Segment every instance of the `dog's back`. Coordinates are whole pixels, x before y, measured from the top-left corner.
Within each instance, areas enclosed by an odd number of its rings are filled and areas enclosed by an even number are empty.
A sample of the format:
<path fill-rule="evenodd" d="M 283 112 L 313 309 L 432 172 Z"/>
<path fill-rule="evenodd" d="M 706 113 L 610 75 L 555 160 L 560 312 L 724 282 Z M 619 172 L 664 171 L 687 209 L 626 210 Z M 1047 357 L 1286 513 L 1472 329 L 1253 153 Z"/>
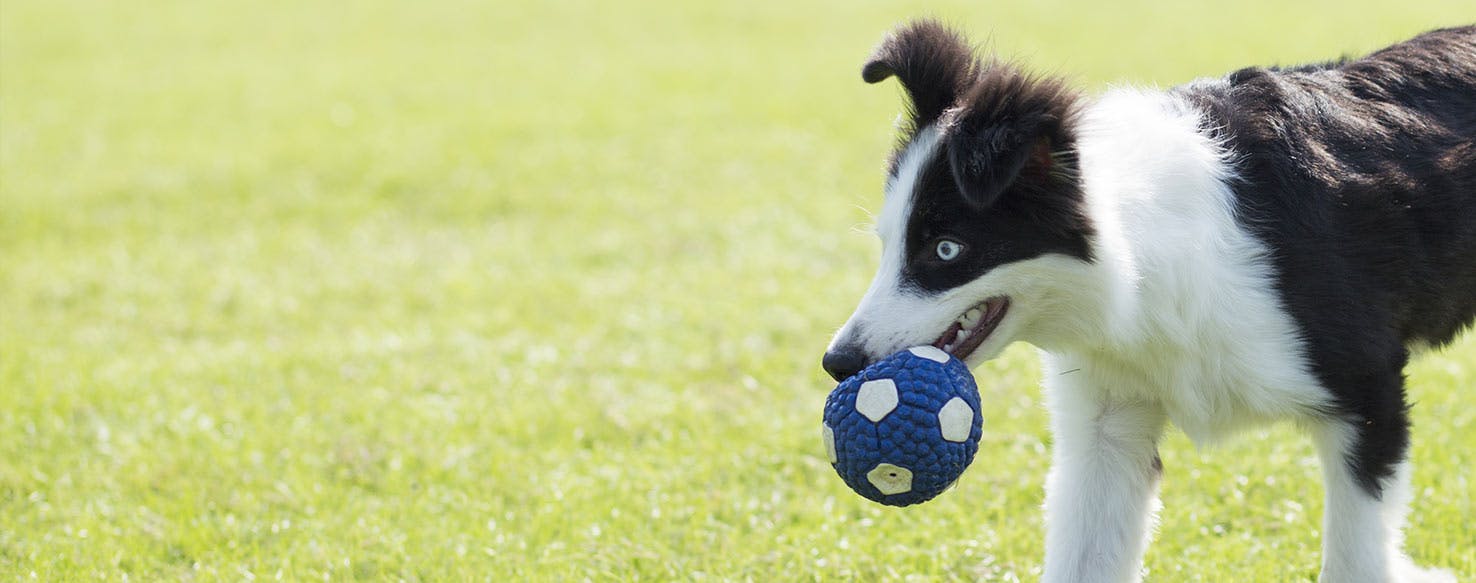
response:
<path fill-rule="evenodd" d="M 1238 213 L 1272 247 L 1282 278 L 1284 302 L 1314 340 L 1343 344 L 1350 338 L 1369 338 L 1368 329 L 1395 329 L 1403 343 L 1446 344 L 1476 317 L 1476 26 L 1435 31 L 1356 60 L 1282 70 L 1249 67 L 1219 82 L 1193 84 L 1180 90 L 1205 110 L 1236 158 Z M 1369 356 L 1343 347 L 1349 357 Z"/>
<path fill-rule="evenodd" d="M 1435 31 L 1356 60 L 1287 69 L 1246 68 L 1217 81 L 1195 83 L 1177 90 L 1203 112 L 1208 130 L 1223 142 L 1234 166 L 1233 192 L 1239 221 L 1267 245 L 1281 301 L 1301 332 L 1311 370 L 1333 395 L 1343 414 L 1364 420 L 1350 458 L 1365 487 L 1370 487 L 1402 458 L 1409 439 L 1401 375 L 1411 346 L 1447 344 L 1476 318 L 1476 26 Z"/>

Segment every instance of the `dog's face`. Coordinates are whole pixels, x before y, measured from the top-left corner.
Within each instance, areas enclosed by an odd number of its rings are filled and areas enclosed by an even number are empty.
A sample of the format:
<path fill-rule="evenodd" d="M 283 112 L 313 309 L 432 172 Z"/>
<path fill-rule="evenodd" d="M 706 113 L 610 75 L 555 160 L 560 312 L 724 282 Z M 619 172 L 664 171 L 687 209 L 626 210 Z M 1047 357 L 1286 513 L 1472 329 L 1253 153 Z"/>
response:
<path fill-rule="evenodd" d="M 912 99 L 911 117 L 891 162 L 884 203 L 875 228 L 884 246 L 879 272 L 851 318 L 835 336 L 824 358 L 825 369 L 839 381 L 897 350 L 930 343 L 974 365 L 997 355 L 1008 343 L 1030 333 L 1041 316 L 1070 294 L 1071 273 L 1090 260 L 1091 227 L 1085 212 L 1075 154 L 1074 115 L 1076 97 L 1059 82 L 1028 77 L 1007 64 L 979 62 L 969 44 L 958 35 L 931 21 L 906 26 L 885 39 L 862 73 L 871 84 L 896 75 Z"/>

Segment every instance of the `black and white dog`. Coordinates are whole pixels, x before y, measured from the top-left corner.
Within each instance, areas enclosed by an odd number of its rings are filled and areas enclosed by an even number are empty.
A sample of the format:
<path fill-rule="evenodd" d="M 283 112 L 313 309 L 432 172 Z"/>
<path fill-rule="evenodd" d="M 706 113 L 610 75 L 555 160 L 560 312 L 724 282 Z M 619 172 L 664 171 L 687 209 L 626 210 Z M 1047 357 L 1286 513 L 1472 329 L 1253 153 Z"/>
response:
<path fill-rule="evenodd" d="M 1059 80 L 1030 75 L 1007 63 L 979 58 L 965 39 L 935 22 L 906 24 L 884 40 L 862 71 L 869 84 L 897 76 L 912 103 L 889 174 L 876 229 L 884 248 L 875 280 L 824 356 L 824 369 L 840 380 L 898 349 L 930 343 L 976 366 L 1018 340 L 1042 348 L 1055 451 L 1046 487 L 1045 582 L 1137 581 L 1154 516 L 1161 465 L 1155 446 L 1170 421 L 1197 443 L 1211 442 L 1249 425 L 1290 418 L 1309 430 L 1323 463 L 1326 490 L 1322 581 L 1452 581 L 1450 574 L 1415 568 L 1403 553 L 1401 532 L 1409 497 L 1409 423 L 1402 371 L 1412 350 L 1449 343 L 1476 318 L 1476 26 L 1434 31 L 1359 59 L 1286 69 L 1250 68 L 1165 91 L 1114 89 L 1097 98 L 1081 97 Z"/>

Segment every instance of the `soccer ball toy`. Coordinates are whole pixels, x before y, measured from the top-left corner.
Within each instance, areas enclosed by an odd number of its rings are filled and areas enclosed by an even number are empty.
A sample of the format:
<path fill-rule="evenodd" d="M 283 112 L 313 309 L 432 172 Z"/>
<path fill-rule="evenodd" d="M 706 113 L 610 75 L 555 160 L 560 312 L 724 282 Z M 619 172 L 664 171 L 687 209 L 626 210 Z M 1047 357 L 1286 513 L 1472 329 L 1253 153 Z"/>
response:
<path fill-rule="evenodd" d="M 928 501 L 952 485 L 973 459 L 981 434 L 982 421 L 976 384 L 965 363 L 932 346 L 919 346 L 893 354 L 843 381 L 827 398 L 824 411 L 822 433 L 829 461 L 849 487 L 866 498 L 886 505 L 905 506 Z"/>

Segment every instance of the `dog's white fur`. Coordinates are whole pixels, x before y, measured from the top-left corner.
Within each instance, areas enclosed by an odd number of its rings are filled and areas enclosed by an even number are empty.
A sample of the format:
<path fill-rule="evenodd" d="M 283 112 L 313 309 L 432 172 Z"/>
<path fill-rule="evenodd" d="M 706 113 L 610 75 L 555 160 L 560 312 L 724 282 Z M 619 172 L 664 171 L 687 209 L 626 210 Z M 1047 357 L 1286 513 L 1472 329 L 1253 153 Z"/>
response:
<path fill-rule="evenodd" d="M 972 282 L 925 299 L 902 288 L 903 238 L 917 174 L 937 152 L 938 132 L 925 127 L 902 155 L 876 227 L 884 248 L 881 266 L 865 298 L 831 344 L 863 345 L 871 355 L 931 342 L 965 309 L 987 297 L 1010 296 L 1010 310 L 988 341 L 968 358 L 972 367 L 999 354 L 1010 342 L 1026 341 L 1042 349 L 1055 449 L 1046 488 L 1046 559 L 1043 582 L 1137 581 L 1157 506 L 1156 443 L 1170 420 L 1197 443 L 1210 443 L 1248 425 L 1293 418 L 1310 429 L 1324 464 L 1327 510 L 1324 521 L 1322 581 L 1454 581 L 1448 574 L 1415 569 L 1399 548 L 1410 474 L 1406 463 L 1387 482 L 1381 501 L 1359 487 L 1344 461 L 1347 425 L 1322 420 L 1330 397 L 1311 374 L 1293 322 L 1276 298 L 1265 246 L 1235 222 L 1232 194 L 1227 187 L 1234 161 L 1199 130 L 1201 122 L 1194 110 L 1167 93 L 1120 89 L 1094 100 L 1084 111 L 1078 145 L 1084 191 L 1095 230 L 1092 263 L 1054 254 L 1000 266 Z"/>

